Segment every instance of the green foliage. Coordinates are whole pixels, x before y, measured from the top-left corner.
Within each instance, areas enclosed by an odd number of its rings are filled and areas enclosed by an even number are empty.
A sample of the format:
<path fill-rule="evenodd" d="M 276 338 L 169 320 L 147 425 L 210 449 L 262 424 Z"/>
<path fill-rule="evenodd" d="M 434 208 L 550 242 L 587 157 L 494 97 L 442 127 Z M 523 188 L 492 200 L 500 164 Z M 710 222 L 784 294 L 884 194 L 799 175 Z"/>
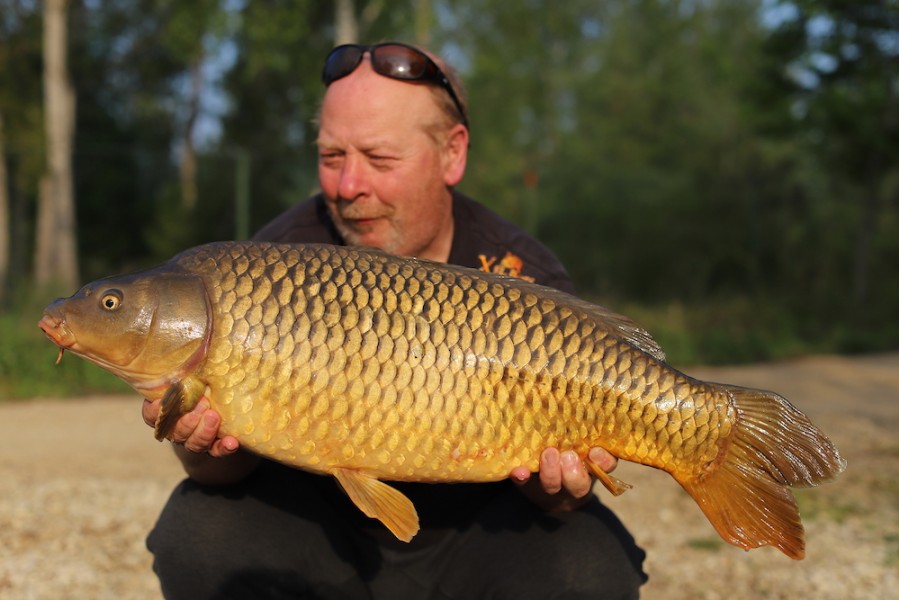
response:
<path fill-rule="evenodd" d="M 716 365 L 774 361 L 815 353 L 856 353 L 894 350 L 899 334 L 899 322 L 885 317 L 867 328 L 847 324 L 845 320 L 823 320 L 817 313 L 792 307 L 787 300 L 765 296 L 753 297 L 733 295 L 686 303 L 678 302 L 643 304 L 631 301 L 619 302 L 601 299 L 596 301 L 628 316 L 652 334 L 666 352 L 669 363 L 678 368 L 697 364 Z"/>
<path fill-rule="evenodd" d="M 2 132 L 5 155 L 0 155 L 5 164 L 8 180 L 7 191 L 9 199 L 8 213 L 10 231 L 0 231 L 0 243 L 9 249 L 9 271 L 0 276 L 0 281 L 6 279 L 7 289 L 0 290 L 0 299 L 5 300 L 17 282 L 27 274 L 31 252 L 24 248 L 32 233 L 31 215 L 37 196 L 38 183 L 45 164 L 44 153 L 41 64 L 41 15 L 35 3 L 22 0 L 7 0 L 0 9 L 0 116 L 3 122 Z"/>
<path fill-rule="evenodd" d="M 163 190 L 157 203 L 157 211 L 152 222 L 142 231 L 153 255 L 162 259 L 172 256 L 177 253 L 202 241 L 196 238 L 196 227 L 192 222 L 193 213 L 182 205 L 178 188 L 170 186 Z"/>
<path fill-rule="evenodd" d="M 676 302 L 660 305 L 642 305 L 631 303 L 611 304 L 611 308 L 628 316 L 652 334 L 666 353 L 669 363 L 678 368 L 699 364 L 715 365 L 777 360 L 796 356 L 814 351 L 828 351 L 830 341 L 825 339 L 810 340 L 803 337 L 800 326 L 791 315 L 772 303 L 738 297 L 731 297 L 689 305 Z"/>

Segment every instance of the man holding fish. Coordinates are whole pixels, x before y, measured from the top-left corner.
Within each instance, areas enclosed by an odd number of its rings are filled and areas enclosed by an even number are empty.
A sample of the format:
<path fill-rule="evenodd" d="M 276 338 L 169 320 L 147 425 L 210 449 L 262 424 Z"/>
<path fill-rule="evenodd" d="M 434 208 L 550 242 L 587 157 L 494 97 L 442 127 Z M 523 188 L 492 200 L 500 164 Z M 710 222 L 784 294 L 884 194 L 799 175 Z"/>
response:
<path fill-rule="evenodd" d="M 643 553 L 614 515 L 591 494 L 593 480 L 575 451 L 544 450 L 537 478 L 522 466 L 509 473 L 511 481 L 481 484 L 397 484 L 412 501 L 420 514 L 421 530 L 409 545 L 398 541 L 379 523 L 365 518 L 331 479 L 291 469 L 241 450 L 234 436 L 218 437 L 220 418 L 205 399 L 177 421 L 170 439 L 189 477 L 177 487 L 148 541 L 164 593 L 170 598 L 388 597 L 393 598 L 568 597 L 634 598 L 646 577 L 642 570 Z M 457 77 L 440 59 L 403 44 L 387 43 L 369 47 L 339 46 L 328 55 L 322 75 L 326 90 L 319 118 L 319 176 L 322 192 L 281 215 L 255 235 L 257 240 L 371 246 L 387 252 L 512 274 L 569 292 L 573 289 L 567 273 L 551 252 L 527 234 L 452 188 L 463 178 L 470 141 L 464 92 Z M 591 449 L 590 459 L 605 471 L 613 470 L 617 460 L 600 448 Z M 155 425 L 160 403 L 147 401 L 143 409 L 144 420 Z"/>

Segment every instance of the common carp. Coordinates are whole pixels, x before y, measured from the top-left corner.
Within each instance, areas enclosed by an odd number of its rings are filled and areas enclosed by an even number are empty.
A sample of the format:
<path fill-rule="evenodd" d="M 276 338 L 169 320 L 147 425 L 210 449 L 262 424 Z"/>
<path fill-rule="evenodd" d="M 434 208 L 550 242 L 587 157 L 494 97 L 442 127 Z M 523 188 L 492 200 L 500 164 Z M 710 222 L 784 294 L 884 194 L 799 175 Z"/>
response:
<path fill-rule="evenodd" d="M 543 448 L 577 451 L 588 470 L 616 495 L 629 486 L 604 472 L 587 457 L 590 447 L 601 446 L 617 457 L 667 471 L 694 498 L 723 539 L 745 549 L 771 544 L 796 560 L 804 556 L 803 528 L 790 486 L 811 486 L 834 478 L 846 465 L 833 444 L 807 417 L 776 393 L 700 381 L 673 369 L 652 337 L 628 318 L 559 291 L 514 278 L 360 248 L 221 241 L 189 249 L 154 269 L 93 282 L 48 306 L 38 326 L 64 351 L 68 350 L 119 376 L 145 398 L 162 400 L 155 434 L 160 441 L 170 435 L 177 420 L 205 394 L 222 417 L 221 434 L 234 435 L 244 448 L 287 465 L 335 477 L 354 503 L 368 516 L 379 519 L 398 538 L 409 542 L 419 529 L 413 503 L 385 481 L 480 482 L 503 480 L 519 465 L 536 472 Z"/>

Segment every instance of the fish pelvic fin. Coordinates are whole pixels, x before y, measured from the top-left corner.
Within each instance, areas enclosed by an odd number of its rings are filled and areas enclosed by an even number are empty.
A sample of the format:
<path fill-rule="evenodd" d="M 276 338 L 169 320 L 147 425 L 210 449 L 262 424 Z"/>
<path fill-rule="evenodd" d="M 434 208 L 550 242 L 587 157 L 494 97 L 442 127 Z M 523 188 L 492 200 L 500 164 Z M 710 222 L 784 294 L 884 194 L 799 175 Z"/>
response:
<path fill-rule="evenodd" d="M 615 496 L 619 496 L 634 486 L 621 480 L 609 474 L 588 458 L 583 461 L 586 468 L 609 492 Z"/>
<path fill-rule="evenodd" d="M 158 442 L 168 438 L 173 434 L 175 426 L 179 418 L 193 409 L 205 392 L 206 384 L 195 377 L 188 377 L 184 379 L 174 382 L 168 389 L 162 399 L 155 426 L 155 436 Z"/>
<path fill-rule="evenodd" d="M 350 469 L 336 469 L 333 474 L 343 489 L 358 508 L 369 517 L 380 520 L 400 541 L 410 542 L 419 530 L 419 519 L 413 503 L 403 494 L 389 485 L 365 473 Z"/>
<path fill-rule="evenodd" d="M 813 486 L 833 479 L 844 469 L 846 464 L 833 444 L 808 418 L 785 399 L 775 393 L 732 386 L 723 386 L 733 399 L 737 417 L 729 445 L 723 450 L 724 456 L 706 472 L 697 477 L 682 479 L 675 475 L 678 481 L 695 500 L 723 539 L 746 550 L 765 545 L 774 546 L 791 558 L 799 560 L 805 556 L 804 531 L 795 498 L 789 488 Z"/>

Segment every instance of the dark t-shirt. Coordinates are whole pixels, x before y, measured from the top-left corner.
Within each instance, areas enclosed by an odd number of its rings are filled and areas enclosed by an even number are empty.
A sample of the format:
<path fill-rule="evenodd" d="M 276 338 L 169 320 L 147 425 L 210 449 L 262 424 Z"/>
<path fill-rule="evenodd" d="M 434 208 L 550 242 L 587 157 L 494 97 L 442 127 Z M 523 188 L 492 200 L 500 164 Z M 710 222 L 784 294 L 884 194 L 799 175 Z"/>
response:
<path fill-rule="evenodd" d="M 448 263 L 519 277 L 568 292 L 574 292 L 571 279 L 559 260 L 549 249 L 521 229 L 465 195 L 453 192 L 454 234 Z M 411 499 L 419 514 L 421 531 L 406 549 L 429 543 L 445 529 L 464 526 L 476 513 L 477 509 L 502 493 L 510 483 L 504 481 L 484 484 L 435 484 L 397 483 L 393 484 Z M 272 242 L 345 244 L 328 214 L 323 196 L 318 194 L 284 212 L 257 232 L 253 239 Z M 383 526 L 368 519 L 341 494 L 332 482 L 319 478 L 314 483 L 322 493 L 332 496 L 335 508 L 379 540 L 392 545 L 395 541 Z"/>

